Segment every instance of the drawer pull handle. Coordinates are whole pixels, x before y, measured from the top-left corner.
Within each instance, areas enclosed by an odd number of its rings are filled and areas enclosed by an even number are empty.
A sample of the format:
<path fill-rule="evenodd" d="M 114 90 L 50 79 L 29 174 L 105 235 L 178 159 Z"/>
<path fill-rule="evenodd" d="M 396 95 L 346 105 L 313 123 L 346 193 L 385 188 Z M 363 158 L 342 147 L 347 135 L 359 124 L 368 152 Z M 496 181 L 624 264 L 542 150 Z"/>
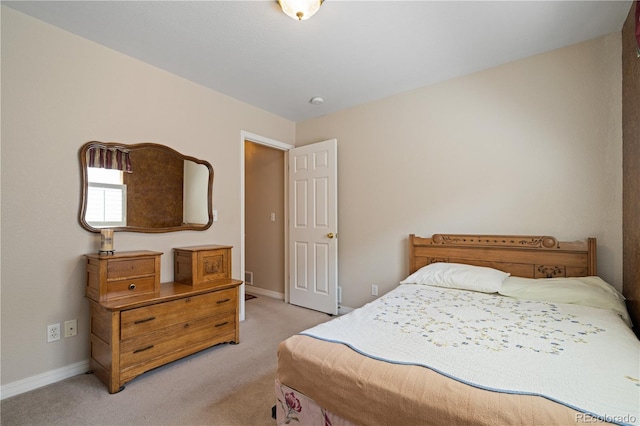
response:
<path fill-rule="evenodd" d="M 145 319 L 135 321 L 134 324 L 139 324 L 154 320 L 157 319 L 154 317 L 150 317 Z"/>
<path fill-rule="evenodd" d="M 226 321 L 225 322 L 218 324 L 215 325 L 215 327 L 220 327 L 228 324 L 230 322 Z"/>
<path fill-rule="evenodd" d="M 130 289 L 128 290 L 134 290 L 136 288 L 136 284 L 132 283 L 131 283 L 128 288 Z"/>
<path fill-rule="evenodd" d="M 154 346 L 155 345 L 150 345 L 150 346 L 143 348 L 135 350 L 133 353 L 137 353 L 145 351 L 153 348 Z"/>
<path fill-rule="evenodd" d="M 220 304 L 225 303 L 231 300 L 232 299 L 228 298 L 226 299 L 220 300 L 215 303 Z"/>

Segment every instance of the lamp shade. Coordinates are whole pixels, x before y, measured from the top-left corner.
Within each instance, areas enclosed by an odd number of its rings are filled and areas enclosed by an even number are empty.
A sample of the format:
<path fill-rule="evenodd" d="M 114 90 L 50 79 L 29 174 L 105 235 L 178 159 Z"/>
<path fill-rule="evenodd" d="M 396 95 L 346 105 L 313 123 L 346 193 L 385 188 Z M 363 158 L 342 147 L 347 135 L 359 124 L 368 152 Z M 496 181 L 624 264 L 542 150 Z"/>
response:
<path fill-rule="evenodd" d="M 283 12 L 292 18 L 298 20 L 304 20 L 308 19 L 319 10 L 319 9 L 324 0 L 277 0 Z"/>

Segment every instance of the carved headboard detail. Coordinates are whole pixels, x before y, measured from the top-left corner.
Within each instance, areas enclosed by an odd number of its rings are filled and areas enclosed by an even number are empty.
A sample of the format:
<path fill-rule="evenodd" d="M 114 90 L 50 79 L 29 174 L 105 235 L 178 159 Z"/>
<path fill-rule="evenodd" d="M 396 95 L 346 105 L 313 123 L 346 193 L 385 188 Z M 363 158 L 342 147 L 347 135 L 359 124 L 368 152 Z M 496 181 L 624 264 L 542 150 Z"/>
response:
<path fill-rule="evenodd" d="M 513 247 L 524 247 L 551 248 L 559 246 L 556 237 L 546 236 L 493 236 L 471 235 L 433 234 L 431 244 L 470 246 L 490 246 Z"/>
<path fill-rule="evenodd" d="M 591 238 L 570 242 L 558 241 L 555 237 L 549 236 L 468 235 L 456 234 L 435 234 L 429 239 L 410 234 L 409 238 L 410 260 L 410 274 L 423 266 L 436 262 L 462 263 L 490 267 L 504 271 L 516 276 L 531 278 L 542 278 L 596 275 L 596 238 Z"/>

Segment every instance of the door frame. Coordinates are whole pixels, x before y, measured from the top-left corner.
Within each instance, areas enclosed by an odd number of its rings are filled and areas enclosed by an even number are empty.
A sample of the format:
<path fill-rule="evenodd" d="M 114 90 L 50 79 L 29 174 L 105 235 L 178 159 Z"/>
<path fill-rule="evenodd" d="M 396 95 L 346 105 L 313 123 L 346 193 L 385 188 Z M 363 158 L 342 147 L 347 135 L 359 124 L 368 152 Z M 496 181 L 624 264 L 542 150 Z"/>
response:
<path fill-rule="evenodd" d="M 240 211 L 241 218 L 240 225 L 240 269 L 241 277 L 244 281 L 245 268 L 245 141 L 248 141 L 280 150 L 284 152 L 284 180 L 282 183 L 285 189 L 285 204 L 284 208 L 285 234 L 284 238 L 285 248 L 285 263 L 283 266 L 285 271 L 284 296 L 285 303 L 289 300 L 289 276 L 288 272 L 289 262 L 288 255 L 289 251 L 288 242 L 288 210 L 288 202 L 289 198 L 288 189 L 288 151 L 295 146 L 246 131 L 241 130 L 240 139 Z M 243 283 L 240 288 L 240 321 L 245 320 L 245 284 Z"/>

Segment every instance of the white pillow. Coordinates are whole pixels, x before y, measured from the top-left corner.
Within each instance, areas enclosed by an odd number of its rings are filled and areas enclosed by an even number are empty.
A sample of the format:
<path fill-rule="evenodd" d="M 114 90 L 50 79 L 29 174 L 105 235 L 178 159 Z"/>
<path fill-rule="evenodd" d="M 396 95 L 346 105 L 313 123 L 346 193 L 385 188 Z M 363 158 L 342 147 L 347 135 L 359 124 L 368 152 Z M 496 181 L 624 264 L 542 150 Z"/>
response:
<path fill-rule="evenodd" d="M 557 278 L 546 278 L 536 279 L 511 276 L 505 280 L 499 294 L 520 299 L 551 302 L 555 303 L 576 304 L 604 309 L 611 309 L 620 315 L 627 325 L 632 326 L 628 312 L 626 308 L 624 296 L 618 292 L 615 288 L 597 276 Z"/>
<path fill-rule="evenodd" d="M 399 283 L 402 284 L 419 284 L 475 291 L 487 293 L 494 293 L 499 291 L 502 287 L 502 283 L 510 274 L 488 267 L 482 267 L 464 264 L 439 262 L 426 265 Z"/>

